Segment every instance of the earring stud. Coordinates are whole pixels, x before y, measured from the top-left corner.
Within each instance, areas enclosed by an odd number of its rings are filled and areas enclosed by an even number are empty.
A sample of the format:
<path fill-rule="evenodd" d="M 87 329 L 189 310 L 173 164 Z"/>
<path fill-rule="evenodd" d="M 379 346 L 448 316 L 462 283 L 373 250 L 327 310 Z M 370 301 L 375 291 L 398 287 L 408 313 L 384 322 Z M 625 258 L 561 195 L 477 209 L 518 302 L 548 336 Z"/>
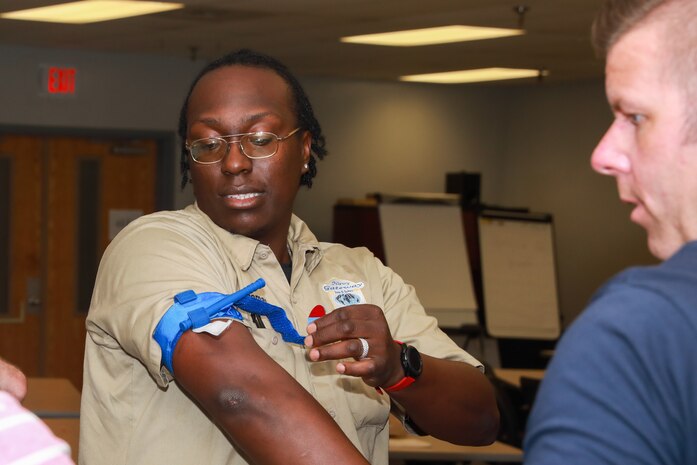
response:
<path fill-rule="evenodd" d="M 309 166 L 306 162 L 306 164 L 304 164 L 304 168 L 307 169 L 309 168 Z"/>

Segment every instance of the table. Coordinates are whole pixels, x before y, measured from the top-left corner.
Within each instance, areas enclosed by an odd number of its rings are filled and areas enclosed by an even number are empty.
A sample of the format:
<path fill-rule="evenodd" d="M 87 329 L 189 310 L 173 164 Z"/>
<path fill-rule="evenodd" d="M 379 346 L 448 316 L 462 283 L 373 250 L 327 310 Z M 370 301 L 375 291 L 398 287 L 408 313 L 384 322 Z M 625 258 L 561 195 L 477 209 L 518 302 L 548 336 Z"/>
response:
<path fill-rule="evenodd" d="M 518 448 L 499 442 L 486 446 L 459 446 L 428 436 L 417 436 L 407 433 L 400 421 L 393 415 L 389 415 L 390 436 L 389 441 L 389 460 L 444 461 L 463 462 L 474 461 L 522 463 L 523 459 L 523 452 Z"/>
<path fill-rule="evenodd" d="M 473 461 L 523 463 L 523 450 L 497 441 L 489 446 L 459 446 L 428 436 L 419 437 L 415 436 L 403 437 L 390 437 L 389 442 L 389 459 L 435 461 L 439 460 L 450 461 Z"/>
<path fill-rule="evenodd" d="M 532 379 L 542 380 L 544 376 L 545 370 L 541 369 L 516 369 L 498 368 L 494 368 L 494 374 L 499 378 L 517 387 L 521 387 L 520 381 L 521 377 L 534 378 Z"/>
<path fill-rule="evenodd" d="M 41 378 L 29 377 L 27 381 L 27 394 L 22 404 L 26 408 L 41 418 L 54 434 L 68 443 L 71 448 L 72 459 L 77 463 L 79 432 L 80 393 L 67 379 L 59 378 Z"/>
<path fill-rule="evenodd" d="M 33 412 L 42 419 L 51 418 L 79 418 L 80 406 L 80 393 L 67 379 L 59 378 L 27 378 L 27 395 L 22 403 L 24 407 Z"/>
<path fill-rule="evenodd" d="M 77 464 L 79 435 L 79 418 L 46 418 L 42 420 L 50 428 L 54 435 L 62 439 L 67 442 L 71 449 L 71 455 L 74 462 Z"/>

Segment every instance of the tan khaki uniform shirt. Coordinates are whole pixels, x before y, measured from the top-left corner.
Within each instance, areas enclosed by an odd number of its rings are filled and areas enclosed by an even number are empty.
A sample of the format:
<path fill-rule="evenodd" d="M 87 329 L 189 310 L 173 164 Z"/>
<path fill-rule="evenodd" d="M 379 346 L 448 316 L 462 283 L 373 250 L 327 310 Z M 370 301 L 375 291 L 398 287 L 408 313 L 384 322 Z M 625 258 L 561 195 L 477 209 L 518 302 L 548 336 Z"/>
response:
<path fill-rule="evenodd" d="M 254 294 L 283 309 L 299 333 L 304 335 L 310 310 L 319 303 L 329 311 L 357 299 L 381 307 L 395 339 L 415 345 L 423 354 L 480 365 L 437 328 L 436 319 L 426 315 L 412 288 L 364 248 L 351 249 L 338 244 L 320 243 L 301 220 L 294 216 L 287 239 L 294 260 L 290 285 L 270 248 L 243 236 L 231 234 L 215 225 L 195 204 L 183 210 L 150 214 L 129 224 L 108 247 L 100 265 L 88 318 L 80 430 L 80 464 L 97 465 L 187 465 L 198 464 L 233 465 L 246 464 L 225 436 L 178 387 L 166 369 L 161 366 L 161 349 L 152 337 L 156 325 L 173 302 L 173 296 L 182 291 L 231 293 L 261 277 L 268 283 Z M 389 397 L 353 377 L 336 374 L 334 361 L 309 362 L 304 346 L 285 343 L 264 316 L 265 328 L 257 328 L 246 311 L 242 314 L 257 343 L 321 403 L 356 447 L 374 464 L 387 464 Z"/>

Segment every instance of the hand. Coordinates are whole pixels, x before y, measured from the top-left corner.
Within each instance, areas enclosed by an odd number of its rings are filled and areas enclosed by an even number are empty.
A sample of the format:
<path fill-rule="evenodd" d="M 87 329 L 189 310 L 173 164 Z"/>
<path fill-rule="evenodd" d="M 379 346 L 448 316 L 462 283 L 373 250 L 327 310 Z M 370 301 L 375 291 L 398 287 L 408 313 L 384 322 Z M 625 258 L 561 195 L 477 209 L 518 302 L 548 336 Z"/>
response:
<path fill-rule="evenodd" d="M 392 338 L 387 322 L 381 309 L 375 305 L 361 304 L 339 308 L 316 320 L 307 329 L 308 335 L 305 340 L 305 345 L 311 348 L 309 355 L 312 361 L 335 360 L 342 360 L 336 367 L 337 372 L 351 376 L 361 377 L 366 384 L 374 387 L 389 386 L 399 381 L 404 376 L 400 360 L 400 346 Z M 358 359 L 364 350 L 359 338 L 365 339 L 369 345 L 369 350 L 366 358 Z M 353 362 L 344 359 L 353 358 Z"/>
<path fill-rule="evenodd" d="M 0 358 L 0 390 L 7 392 L 16 398 L 20 401 L 25 397 L 27 389 L 27 381 L 25 375 L 17 368 Z"/>

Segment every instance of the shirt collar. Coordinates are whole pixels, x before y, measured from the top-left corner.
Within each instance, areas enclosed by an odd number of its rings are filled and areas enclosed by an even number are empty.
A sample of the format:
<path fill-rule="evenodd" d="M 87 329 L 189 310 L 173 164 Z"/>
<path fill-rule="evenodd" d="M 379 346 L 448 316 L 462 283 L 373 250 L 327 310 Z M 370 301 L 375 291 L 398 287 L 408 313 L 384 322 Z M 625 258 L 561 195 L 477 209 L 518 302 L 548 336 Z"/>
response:
<path fill-rule="evenodd" d="M 224 245 L 233 261 L 245 272 L 249 269 L 253 261 L 257 247 L 267 247 L 256 240 L 240 235 L 231 233 L 217 225 L 195 203 L 191 208 L 200 216 L 207 227 Z M 309 274 L 318 265 L 322 257 L 322 251 L 316 237 L 302 220 L 293 214 L 291 220 L 287 242 L 294 261 L 301 260 Z"/>
<path fill-rule="evenodd" d="M 299 218 L 293 214 L 291 220 L 288 237 L 288 244 L 292 254 L 293 260 L 299 259 L 303 260 L 303 264 L 309 274 L 314 268 L 318 265 L 322 257 L 322 250 L 318 241 L 314 234 L 310 231 L 309 227 Z"/>

